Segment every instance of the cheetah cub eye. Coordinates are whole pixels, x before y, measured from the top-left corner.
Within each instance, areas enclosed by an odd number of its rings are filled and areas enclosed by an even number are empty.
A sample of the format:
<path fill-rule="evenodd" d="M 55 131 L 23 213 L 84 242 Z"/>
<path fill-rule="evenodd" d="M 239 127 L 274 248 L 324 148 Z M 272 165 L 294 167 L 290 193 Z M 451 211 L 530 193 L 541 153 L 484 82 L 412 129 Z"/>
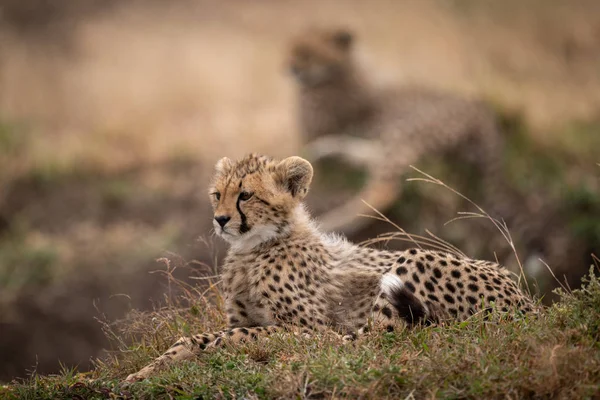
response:
<path fill-rule="evenodd" d="M 243 201 L 246 201 L 253 197 L 253 193 L 244 191 L 242 191 L 239 196 L 239 199 Z"/>

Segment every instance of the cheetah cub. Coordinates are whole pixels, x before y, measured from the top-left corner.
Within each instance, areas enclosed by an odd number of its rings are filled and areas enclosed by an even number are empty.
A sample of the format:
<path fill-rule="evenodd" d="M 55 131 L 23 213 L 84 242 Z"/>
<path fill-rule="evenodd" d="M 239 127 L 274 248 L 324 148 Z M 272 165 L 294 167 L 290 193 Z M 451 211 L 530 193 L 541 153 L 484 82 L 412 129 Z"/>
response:
<path fill-rule="evenodd" d="M 372 212 L 363 201 L 384 213 L 400 195 L 400 176 L 408 170 L 409 165 L 415 164 L 427 156 L 437 156 L 457 149 L 460 156 L 474 165 L 482 175 L 486 206 L 492 213 L 506 217 L 514 207 L 514 200 L 509 198 L 510 191 L 502 172 L 502 155 L 503 139 L 497 128 L 494 115 L 483 102 L 421 87 L 411 86 L 378 88 L 368 79 L 374 74 L 364 73 L 356 62 L 353 50 L 354 38 L 350 31 L 339 29 L 314 29 L 303 33 L 292 41 L 288 64 L 297 87 L 298 121 L 302 140 L 306 147 L 307 157 L 313 162 L 325 157 L 337 155 L 356 165 L 367 167 L 369 179 L 361 192 L 344 204 L 325 213 L 320 219 L 325 230 L 352 234 L 372 220 L 368 218 L 357 218 L 357 214 L 368 214 Z"/>
<path fill-rule="evenodd" d="M 416 249 L 395 252 L 357 246 L 338 236 L 322 233 L 311 219 L 301 202 L 307 194 L 313 173 L 312 165 L 302 158 L 292 157 L 279 161 L 264 156 L 250 155 L 236 162 L 224 157 L 218 162 L 209 192 L 214 212 L 214 230 L 231 245 L 222 269 L 223 290 L 228 322 L 228 329 L 181 338 L 165 353 L 140 371 L 129 376 L 128 381 L 144 379 L 170 363 L 195 357 L 208 347 L 216 347 L 225 342 L 238 343 L 278 332 L 305 334 L 332 329 L 348 340 L 369 327 L 392 330 L 396 325 L 439 322 L 450 319 L 464 319 L 482 310 L 514 311 L 527 312 L 534 310 L 532 301 L 521 292 L 506 270 L 494 263 L 458 257 L 452 254 Z"/>

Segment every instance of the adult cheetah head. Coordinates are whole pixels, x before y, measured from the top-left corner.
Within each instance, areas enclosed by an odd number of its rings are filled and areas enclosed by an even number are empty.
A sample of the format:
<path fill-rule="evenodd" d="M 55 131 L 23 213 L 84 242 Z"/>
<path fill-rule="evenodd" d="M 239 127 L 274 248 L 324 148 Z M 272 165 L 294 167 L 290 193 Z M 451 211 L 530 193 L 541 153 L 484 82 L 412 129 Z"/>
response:
<path fill-rule="evenodd" d="M 351 50 L 353 42 L 353 35 L 348 31 L 341 29 L 333 30 L 315 30 L 305 33 L 293 41 L 289 57 L 289 70 L 302 87 L 311 87 L 325 85 L 343 77 L 351 62 Z"/>
<path fill-rule="evenodd" d="M 216 162 L 214 178 L 209 188 L 209 193 L 214 212 L 213 224 L 216 233 L 231 244 L 246 248 L 251 247 L 284 234 L 289 227 L 290 216 L 307 194 L 314 170 L 309 162 L 299 157 L 290 157 L 280 161 L 264 156 L 252 154 L 238 161 L 233 161 L 226 157 Z"/>

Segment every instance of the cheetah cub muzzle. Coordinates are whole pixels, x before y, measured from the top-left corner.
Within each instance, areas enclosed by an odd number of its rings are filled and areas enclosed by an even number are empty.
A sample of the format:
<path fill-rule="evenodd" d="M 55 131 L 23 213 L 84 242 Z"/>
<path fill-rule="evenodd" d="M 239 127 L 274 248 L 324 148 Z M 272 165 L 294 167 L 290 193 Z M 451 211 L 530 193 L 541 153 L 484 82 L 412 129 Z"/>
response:
<path fill-rule="evenodd" d="M 507 271 L 495 263 L 470 259 L 446 253 L 426 250 L 389 251 L 357 246 L 336 235 L 321 233 L 301 203 L 308 192 L 313 173 L 312 165 L 302 158 L 292 157 L 279 161 L 265 156 L 250 155 L 236 162 L 224 157 L 217 163 L 209 194 L 214 211 L 215 233 L 231 244 L 222 269 L 223 292 L 229 326 L 222 331 L 198 334 L 181 338 L 161 356 L 138 372 L 128 376 L 127 381 L 144 379 L 173 362 L 195 357 L 209 347 L 217 347 L 226 342 L 239 343 L 280 332 L 308 335 L 315 332 L 333 330 L 345 339 L 352 338 L 369 328 L 392 330 L 406 325 L 437 323 L 446 320 L 462 320 L 483 310 L 503 312 L 529 312 L 534 308 L 531 300 L 522 293 Z"/>

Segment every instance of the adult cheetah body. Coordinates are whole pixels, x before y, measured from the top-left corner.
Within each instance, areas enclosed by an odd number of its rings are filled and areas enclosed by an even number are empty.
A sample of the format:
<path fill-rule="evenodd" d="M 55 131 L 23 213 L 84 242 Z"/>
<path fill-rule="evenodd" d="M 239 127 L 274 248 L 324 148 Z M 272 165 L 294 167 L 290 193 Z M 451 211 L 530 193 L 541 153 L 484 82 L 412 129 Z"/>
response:
<path fill-rule="evenodd" d="M 545 270 L 538 259 L 542 259 L 556 271 L 571 276 L 574 254 L 581 258 L 589 255 L 580 241 L 574 240 L 561 205 L 547 195 L 541 187 L 533 193 L 521 194 L 510 185 L 504 172 L 504 153 L 505 139 L 497 126 L 497 119 L 491 107 L 483 101 L 414 85 L 378 88 L 372 80 L 373 71 L 364 71 L 354 55 L 354 35 L 345 29 L 308 29 L 290 43 L 289 65 L 296 82 L 298 107 L 298 122 L 307 157 L 313 162 L 335 154 L 367 170 L 368 176 L 364 186 L 356 195 L 340 205 L 330 208 L 318 218 L 324 230 L 354 234 L 374 219 L 358 217 L 374 210 L 385 213 L 401 195 L 400 176 L 427 157 L 436 157 L 449 152 L 470 163 L 480 176 L 482 193 L 481 205 L 493 217 L 506 222 L 515 241 L 523 247 L 520 251 L 524 256 L 523 268 L 527 274 L 540 280 Z M 512 256 L 512 248 L 499 248 L 501 260 Z"/>
<path fill-rule="evenodd" d="M 325 213 L 320 219 L 325 230 L 355 233 L 372 219 L 356 217 L 360 214 L 368 214 L 372 210 L 365 203 L 382 212 L 386 211 L 400 195 L 400 177 L 409 167 L 429 156 L 438 156 L 453 151 L 472 164 L 481 174 L 487 208 L 495 215 L 510 217 L 515 201 L 504 178 L 502 152 L 504 140 L 497 127 L 495 116 L 489 106 L 482 101 L 414 85 L 379 88 L 370 81 L 371 73 L 364 73 L 355 60 L 353 52 L 353 35 L 347 31 L 338 29 L 314 29 L 302 33 L 291 44 L 289 65 L 297 84 L 298 120 L 302 140 L 306 147 L 307 155 L 312 162 L 328 156 L 340 155 L 350 162 L 367 168 L 368 179 L 364 188 L 347 202 Z"/>
<path fill-rule="evenodd" d="M 389 251 L 357 246 L 338 236 L 322 233 L 310 218 L 302 203 L 312 177 L 312 166 L 298 156 L 276 161 L 264 156 L 251 155 L 236 163 L 224 158 L 217 164 L 215 178 L 210 190 L 215 216 L 215 231 L 232 245 L 223 265 L 223 289 L 229 329 L 181 338 L 167 352 L 140 371 L 127 377 L 129 381 L 146 378 L 165 365 L 197 355 L 207 347 L 214 347 L 226 340 L 234 343 L 281 331 L 307 333 L 332 329 L 350 338 L 370 326 L 390 330 L 404 324 L 439 322 L 450 319 L 462 320 L 482 310 L 491 309 L 507 312 L 516 309 L 526 313 L 534 309 L 531 300 L 521 292 L 506 270 L 495 263 L 470 259 L 448 253 L 418 249 L 402 251 Z"/>

